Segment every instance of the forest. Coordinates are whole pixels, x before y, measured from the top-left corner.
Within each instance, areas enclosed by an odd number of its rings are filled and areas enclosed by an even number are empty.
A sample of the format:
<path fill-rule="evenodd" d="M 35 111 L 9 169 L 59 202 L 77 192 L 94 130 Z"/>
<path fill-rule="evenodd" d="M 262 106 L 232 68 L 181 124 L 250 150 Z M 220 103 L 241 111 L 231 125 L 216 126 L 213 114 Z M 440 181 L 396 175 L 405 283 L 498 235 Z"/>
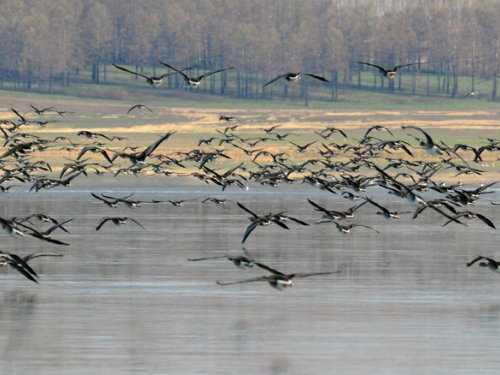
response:
<path fill-rule="evenodd" d="M 336 100 L 336 89 L 343 87 L 365 90 L 388 90 L 406 94 L 462 96 L 464 92 L 473 92 L 480 82 L 486 83 L 488 99 L 497 100 L 497 78 L 499 70 L 500 0 L 381 0 L 377 1 L 359 0 L 193 0 L 189 1 L 159 0 L 0 0 L 0 88 L 51 92 L 58 87 L 69 87 L 83 81 L 99 85 L 109 82 L 109 72 L 115 69 L 109 64 L 116 63 L 138 72 L 157 74 L 168 71 L 158 60 L 183 68 L 193 66 L 199 72 L 232 66 L 236 68 L 213 77 L 200 88 L 200 92 L 251 98 L 288 95 L 286 84 L 264 90 L 262 85 L 271 78 L 285 72 L 306 72 L 322 75 L 333 83 L 326 88 L 321 83 L 303 79 L 297 95 L 308 96 L 309 86 L 316 87 L 326 100 Z M 400 64 L 415 63 L 401 71 L 400 78 L 389 84 L 375 69 L 355 62 L 364 61 L 390 67 Z M 168 89 L 183 89 L 182 80 L 168 79 L 164 86 Z"/>

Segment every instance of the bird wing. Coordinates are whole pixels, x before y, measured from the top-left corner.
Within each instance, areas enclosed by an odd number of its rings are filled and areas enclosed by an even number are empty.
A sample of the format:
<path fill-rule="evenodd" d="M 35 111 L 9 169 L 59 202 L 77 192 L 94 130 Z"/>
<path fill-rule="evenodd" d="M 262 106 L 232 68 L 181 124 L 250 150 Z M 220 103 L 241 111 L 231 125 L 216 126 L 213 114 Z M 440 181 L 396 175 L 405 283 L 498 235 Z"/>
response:
<path fill-rule="evenodd" d="M 38 283 L 37 279 L 38 275 L 36 273 L 25 261 L 15 254 L 7 254 L 8 258 L 8 262 L 11 266 L 17 270 L 27 278 L 32 281 L 36 283 Z"/>
<path fill-rule="evenodd" d="M 225 282 L 217 281 L 215 282 L 219 285 L 230 285 L 246 283 L 253 282 L 264 281 L 268 281 L 268 279 L 266 276 L 263 276 L 259 277 L 248 279 L 237 281 L 229 282 Z"/>
<path fill-rule="evenodd" d="M 404 64 L 395 66 L 393 69 L 395 71 L 397 71 L 397 69 L 402 68 L 408 66 L 415 65 L 418 63 L 410 63 L 408 64 Z"/>
<path fill-rule="evenodd" d="M 215 259 L 223 259 L 228 257 L 226 256 L 214 256 L 212 257 L 193 258 L 188 258 L 188 261 L 201 261 Z"/>
<path fill-rule="evenodd" d="M 244 234 L 241 242 L 242 244 L 245 243 L 245 242 L 248 237 L 252 232 L 252 231 L 259 225 L 255 223 L 251 223 L 247 228 Z"/>
<path fill-rule="evenodd" d="M 288 219 L 293 221 L 297 223 L 305 226 L 309 226 L 309 224 L 299 219 L 293 217 L 287 216 Z"/>
<path fill-rule="evenodd" d="M 171 69 L 180 74 L 187 80 L 191 79 L 183 72 L 182 71 L 175 68 L 170 65 L 159 60 L 158 61 L 159 63 Z"/>
<path fill-rule="evenodd" d="M 11 110 L 13 112 L 19 117 L 21 121 L 26 122 L 26 120 L 16 109 L 12 107 Z"/>
<path fill-rule="evenodd" d="M 252 215 L 254 218 L 258 218 L 258 215 L 257 215 L 253 212 L 247 208 L 242 204 L 240 202 L 236 202 L 239 207 L 244 210 L 248 213 Z"/>
<path fill-rule="evenodd" d="M 303 73 L 303 75 L 308 76 L 314 78 L 323 82 L 325 82 L 330 83 L 328 82 L 330 81 L 325 78 L 321 76 L 313 74 Z"/>
<path fill-rule="evenodd" d="M 234 67 L 227 67 L 229 68 L 225 68 L 210 72 L 205 73 L 197 78 L 199 80 L 200 80 L 214 74 L 224 71 L 232 69 L 234 69 Z"/>
<path fill-rule="evenodd" d="M 91 193 L 92 196 L 97 199 L 101 201 L 106 203 L 110 203 L 110 202 L 103 198 L 93 193 Z"/>
<path fill-rule="evenodd" d="M 278 218 L 273 218 L 272 221 L 273 222 L 278 225 L 284 229 L 289 230 L 290 228 Z"/>
<path fill-rule="evenodd" d="M 66 233 L 70 233 L 62 226 L 65 224 L 75 219 L 73 218 L 71 218 L 61 223 L 57 223 L 50 228 L 46 231 L 41 234 L 46 235 L 48 235 L 54 231 L 55 229 L 60 228 L 66 232 Z"/>
<path fill-rule="evenodd" d="M 255 266 L 256 265 L 261 268 L 266 270 L 276 275 L 286 276 L 285 275 L 285 274 L 270 267 L 264 264 L 257 262 L 255 262 Z"/>
<path fill-rule="evenodd" d="M 370 63 L 358 61 L 355 63 L 367 65 L 374 67 L 376 67 L 381 73 L 386 74 L 387 72 L 387 70 L 381 66 Z"/>
<path fill-rule="evenodd" d="M 132 218 L 129 218 L 129 220 L 133 222 L 142 228 L 145 229 L 143 225 L 141 224 L 136 220 Z"/>
<path fill-rule="evenodd" d="M 284 74 L 280 75 L 274 78 L 262 86 L 265 87 L 269 85 L 282 78 L 284 78 L 288 75 L 287 74 Z"/>
<path fill-rule="evenodd" d="M 401 144 L 400 147 L 409 155 L 413 157 L 414 156 L 408 148 L 408 147 L 403 144 Z"/>
<path fill-rule="evenodd" d="M 111 218 L 103 218 L 99 224 L 96 228 L 96 231 L 99 231 L 102 226 L 109 221 L 113 219 Z"/>
<path fill-rule="evenodd" d="M 301 147 L 304 149 L 306 149 L 310 146 L 317 142 L 317 140 L 313 141 Z"/>
<path fill-rule="evenodd" d="M 434 144 L 434 143 L 432 139 L 429 134 L 422 129 L 418 127 L 411 125 L 407 125 L 409 126 L 402 126 L 402 130 L 403 129 L 411 128 L 419 131 L 423 133 L 426 139 L 426 142 L 429 143 Z"/>
<path fill-rule="evenodd" d="M 480 260 L 484 258 L 483 256 L 478 256 L 471 261 L 466 264 L 468 268 L 469 267 L 471 266 L 475 263 Z"/>
<path fill-rule="evenodd" d="M 161 138 L 154 143 L 152 144 L 145 150 L 139 155 L 142 157 L 146 157 L 150 155 L 160 144 L 166 140 L 172 135 L 176 133 L 175 131 L 171 131 L 162 136 Z"/>
<path fill-rule="evenodd" d="M 379 231 L 372 227 L 366 225 L 360 224 L 353 224 L 350 226 L 359 226 L 367 228 L 373 230 L 378 233 L 380 233 Z"/>
<path fill-rule="evenodd" d="M 378 126 L 376 125 L 371 127 L 365 132 L 363 139 L 364 138 L 366 138 L 370 132 L 378 128 Z"/>
<path fill-rule="evenodd" d="M 320 206 L 311 200 L 309 199 L 306 200 L 318 211 L 321 211 L 326 213 L 330 213 L 330 211 Z"/>
<path fill-rule="evenodd" d="M 390 212 L 387 209 L 376 202 L 367 197 L 365 197 L 365 200 L 373 205 L 377 207 L 385 212 Z"/>
<path fill-rule="evenodd" d="M 322 275 L 326 275 L 331 274 L 340 273 L 340 271 L 331 271 L 329 272 L 324 272 L 306 273 L 301 273 L 293 274 L 293 276 L 293 277 L 298 278 L 303 278 L 313 276 Z M 288 276 L 292 276 L 292 275 L 288 275 Z"/>
<path fill-rule="evenodd" d="M 454 216 L 455 217 L 450 216 L 443 211 L 433 205 L 428 206 L 436 211 L 449 219 L 449 221 L 453 221 L 457 223 L 462 225 L 467 226 L 467 224 L 461 222 Z"/>
<path fill-rule="evenodd" d="M 39 257 L 63 257 L 63 254 L 51 253 L 32 253 L 22 257 L 22 259 L 25 263 L 26 262 Z"/>
<path fill-rule="evenodd" d="M 476 217 L 485 223 L 485 224 L 494 229 L 496 229 L 496 228 L 492 221 L 483 215 L 481 214 L 475 213 Z"/>
<path fill-rule="evenodd" d="M 121 70 L 132 74 L 138 76 L 140 76 L 146 79 L 148 79 L 150 78 L 142 74 L 135 72 L 123 67 L 119 66 L 115 64 L 112 64 L 114 67 Z"/>
<path fill-rule="evenodd" d="M 137 105 L 134 105 L 128 109 L 127 114 L 127 115 L 134 110 L 134 109 L 139 108 L 140 104 L 135 104 Z"/>
<path fill-rule="evenodd" d="M 27 234 L 30 235 L 41 240 L 55 244 L 60 245 L 69 246 L 69 244 L 53 238 L 49 237 L 48 236 L 36 231 L 29 233 Z"/>
<path fill-rule="evenodd" d="M 369 202 L 366 200 L 348 209 L 347 211 L 353 213 L 357 210 L 363 206 L 367 203 Z"/>
<path fill-rule="evenodd" d="M 342 130 L 337 128 L 334 128 L 334 131 L 336 131 L 340 133 L 344 138 L 348 138 L 347 134 Z"/>

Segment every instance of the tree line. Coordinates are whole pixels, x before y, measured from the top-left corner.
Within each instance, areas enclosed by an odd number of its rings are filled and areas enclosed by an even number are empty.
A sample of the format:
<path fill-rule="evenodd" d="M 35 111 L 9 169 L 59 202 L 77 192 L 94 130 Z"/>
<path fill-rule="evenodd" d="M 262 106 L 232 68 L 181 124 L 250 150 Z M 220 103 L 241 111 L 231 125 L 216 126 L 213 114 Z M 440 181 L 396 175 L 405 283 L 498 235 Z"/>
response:
<path fill-rule="evenodd" d="M 106 81 L 105 67 L 111 63 L 124 64 L 137 70 L 155 72 L 163 66 L 156 62 L 160 59 L 179 67 L 195 66 L 199 69 L 215 69 L 227 66 L 237 66 L 233 73 L 234 86 L 219 85 L 219 93 L 241 96 L 267 95 L 262 90 L 262 83 L 279 73 L 298 71 L 322 74 L 334 82 L 330 98 L 335 100 L 335 88 L 343 85 L 368 89 L 384 89 L 385 81 L 376 76 L 368 84 L 362 75 L 368 69 L 353 62 L 367 61 L 386 66 L 408 63 L 419 63 L 411 71 L 410 83 L 395 82 L 391 89 L 415 92 L 414 82 L 419 71 L 438 76 L 437 90 L 456 96 L 458 91 L 458 77 L 469 77 L 472 91 L 478 79 L 491 81 L 491 96 L 496 100 L 496 84 L 499 68 L 500 0 L 410 0 L 381 0 L 376 2 L 365 0 L 208 0 L 186 1 L 164 0 L 1 0 L 0 25 L 0 83 L 13 82 L 18 88 L 29 89 L 35 86 L 70 85 L 79 72 L 91 72 L 88 79 L 98 84 Z M 301 91 L 301 95 L 308 95 L 306 86 Z M 285 90 L 273 94 L 288 95 Z"/>

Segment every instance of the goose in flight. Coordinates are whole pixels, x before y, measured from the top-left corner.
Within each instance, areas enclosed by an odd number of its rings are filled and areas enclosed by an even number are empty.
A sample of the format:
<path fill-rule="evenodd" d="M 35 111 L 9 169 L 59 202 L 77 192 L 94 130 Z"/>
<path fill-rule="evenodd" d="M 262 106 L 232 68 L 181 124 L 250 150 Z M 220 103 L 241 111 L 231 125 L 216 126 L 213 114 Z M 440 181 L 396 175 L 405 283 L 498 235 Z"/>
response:
<path fill-rule="evenodd" d="M 144 163 L 147 157 L 149 157 L 156 149 L 160 144 L 166 140 L 171 136 L 177 132 L 175 131 L 169 131 L 164 135 L 160 137 L 157 141 L 153 143 L 141 152 L 131 154 L 122 152 L 112 151 L 115 155 L 112 160 L 113 162 L 117 157 L 129 159 L 132 164 L 136 166 Z"/>
<path fill-rule="evenodd" d="M 481 260 L 485 260 L 485 262 L 481 262 L 480 261 L 479 266 L 483 267 L 487 267 L 490 270 L 494 272 L 500 272 L 500 262 L 497 261 L 491 258 L 483 256 L 477 256 L 476 258 L 471 261 L 467 263 L 467 267 L 469 267 Z"/>
<path fill-rule="evenodd" d="M 254 264 L 272 273 L 270 275 L 266 275 L 254 278 L 236 281 L 229 282 L 225 282 L 217 281 L 217 285 L 231 285 L 254 282 L 258 282 L 263 281 L 268 282 L 270 286 L 281 291 L 285 289 L 294 285 L 293 280 L 297 278 L 303 278 L 313 276 L 327 275 L 339 272 L 326 272 L 304 273 L 299 273 L 285 274 L 272 268 L 260 263 L 256 263 Z"/>
<path fill-rule="evenodd" d="M 128 221 L 131 221 L 142 228 L 142 229 L 146 229 L 136 220 L 128 217 L 106 217 L 101 220 L 101 221 L 96 228 L 96 231 L 99 231 L 103 225 L 107 223 L 107 222 L 111 222 L 116 225 L 123 225 L 128 223 Z"/>
<path fill-rule="evenodd" d="M 304 145 L 300 145 L 290 141 L 289 143 L 295 146 L 298 152 L 303 153 L 307 150 L 307 148 L 316 143 L 317 141 L 318 140 L 314 141 L 313 141 Z"/>
<path fill-rule="evenodd" d="M 196 87 L 198 87 L 201 83 L 202 79 L 214 74 L 224 71 L 229 70 L 234 68 L 235 67 L 231 67 L 225 68 L 210 72 L 207 72 L 199 76 L 195 77 L 191 77 L 187 75 L 181 70 L 179 70 L 173 67 L 172 66 L 161 61 L 159 61 L 161 64 L 171 69 L 180 74 L 184 77 L 186 83 L 191 86 Z"/>
<path fill-rule="evenodd" d="M 131 208 L 135 208 L 142 207 L 142 203 L 159 203 L 158 201 L 146 202 L 144 202 L 140 200 L 134 200 L 128 199 L 136 193 L 134 193 L 130 194 L 125 197 L 121 198 L 118 198 L 106 195 L 102 193 L 101 192 L 102 197 L 111 200 L 111 202 L 124 203 L 127 207 Z"/>
<path fill-rule="evenodd" d="M 5 230 L 8 234 L 15 237 L 16 236 L 24 236 L 25 232 L 19 227 L 17 221 L 16 223 L 15 218 L 11 219 L 6 219 L 0 218 L 0 227 Z"/>
<path fill-rule="evenodd" d="M 42 232 L 41 232 L 36 229 L 21 223 L 17 223 L 21 226 L 31 231 L 32 232 L 24 232 L 33 237 L 53 244 L 60 245 L 69 246 L 69 244 L 51 237 L 51 233 L 59 227 L 67 233 L 70 233 L 62 226 L 74 220 L 74 217 L 61 223 L 54 224 L 52 227 Z"/>
<path fill-rule="evenodd" d="M 323 82 L 329 83 L 329 80 L 321 76 L 313 74 L 307 73 L 303 73 L 297 72 L 299 73 L 288 73 L 282 74 L 274 78 L 262 86 L 265 87 L 271 84 L 280 79 L 284 79 L 288 82 L 293 83 L 298 81 L 303 76 L 307 76 Z"/>
<path fill-rule="evenodd" d="M 387 69 L 378 65 L 366 62 L 358 61 L 355 63 L 367 65 L 369 66 L 376 67 L 383 76 L 391 80 L 395 78 L 397 74 L 397 69 L 402 68 L 408 66 L 415 65 L 418 63 L 413 63 L 398 65 L 390 69 Z"/>
<path fill-rule="evenodd" d="M 0 251 L 0 266 L 5 267 L 9 265 L 14 268 L 27 278 L 33 282 L 38 283 L 38 276 L 36 272 L 29 266 L 27 262 L 17 255 L 11 253 Z"/>
<path fill-rule="evenodd" d="M 30 107 L 39 115 L 41 115 L 48 111 L 50 111 L 54 109 L 56 107 L 54 106 L 43 108 L 38 108 L 31 104 L 30 103 Z"/>
<path fill-rule="evenodd" d="M 274 213 L 269 213 L 265 215 L 261 216 L 256 214 L 239 202 L 235 202 L 239 207 L 251 215 L 248 219 L 252 222 L 247 228 L 243 236 L 241 243 L 243 244 L 251 233 L 259 226 L 268 226 L 272 223 L 276 224 L 284 229 L 289 230 L 290 228 L 284 223 L 290 220 L 302 225 L 306 226 L 310 225 L 301 220 L 285 215 L 284 216 L 284 212 Z"/>
<path fill-rule="evenodd" d="M 467 219 L 472 219 L 476 218 L 480 220 L 488 226 L 493 229 L 497 229 L 496 228 L 493 222 L 488 218 L 483 215 L 468 210 L 464 210 L 466 211 L 457 212 L 453 217 L 443 224 L 443 227 L 447 225 L 455 219 L 457 219 L 461 217 L 463 217 Z"/>
<path fill-rule="evenodd" d="M 223 121 L 228 122 L 239 120 L 234 116 L 220 115 L 219 117 L 219 121 Z"/>
<path fill-rule="evenodd" d="M 134 105 L 128 109 L 127 114 L 128 114 L 135 109 L 145 109 L 149 111 L 149 112 L 153 112 L 154 111 L 147 106 L 143 104 L 136 104 Z"/>
<path fill-rule="evenodd" d="M 123 198 L 110 198 L 106 199 L 97 195 L 93 193 L 91 193 L 92 196 L 98 200 L 103 202 L 103 203 L 109 207 L 114 208 L 118 207 L 119 203 L 125 201 L 133 195 L 134 195 L 134 193 L 130 194 Z M 110 199 L 112 200 L 107 200 Z"/>
<path fill-rule="evenodd" d="M 231 200 L 225 199 L 221 199 L 214 197 L 207 197 L 200 202 L 202 203 L 211 202 L 217 205 L 224 206 L 229 202 L 233 202 Z"/>
<path fill-rule="evenodd" d="M 24 218 L 20 221 L 17 223 L 21 224 L 25 222 L 27 222 L 31 224 L 30 219 L 35 218 L 42 222 L 49 223 L 49 222 L 57 226 L 64 231 L 69 234 L 69 231 L 66 230 L 59 221 L 52 217 L 44 214 L 38 213 L 34 213 Z"/>
<path fill-rule="evenodd" d="M 409 126 L 402 126 L 402 129 L 414 129 L 420 131 L 425 137 L 425 141 L 420 141 L 420 144 L 426 151 L 427 152 L 432 155 L 438 155 L 442 154 L 442 151 L 440 147 L 435 144 L 435 143 L 429 134 L 422 129 L 418 127 L 411 125 L 407 125 Z"/>
<path fill-rule="evenodd" d="M 84 136 L 89 139 L 96 139 L 99 137 L 103 138 L 107 140 L 111 141 L 112 139 L 105 135 L 101 133 L 94 133 L 89 131 L 83 130 L 77 132 L 77 136 Z"/>
<path fill-rule="evenodd" d="M 340 233 L 345 234 L 350 233 L 353 228 L 356 227 L 362 227 L 373 230 L 374 231 L 377 233 L 381 233 L 379 231 L 372 227 L 361 224 L 354 224 L 356 223 L 345 225 L 341 224 L 337 222 L 334 222 L 335 226 L 336 224 L 337 229 Z"/>
<path fill-rule="evenodd" d="M 112 64 L 114 67 L 121 70 L 132 74 L 138 76 L 145 78 L 146 80 L 151 86 L 156 87 L 162 84 L 163 80 L 168 74 L 163 74 L 159 76 L 147 76 L 140 73 L 135 72 L 123 67 L 119 66 L 115 64 Z"/>
<path fill-rule="evenodd" d="M 390 211 L 385 207 L 381 205 L 367 197 L 364 197 L 365 201 L 380 209 L 380 211 L 377 211 L 377 215 L 381 215 L 383 217 L 387 219 L 399 219 L 399 213 L 395 211 Z"/>
<path fill-rule="evenodd" d="M 375 125 L 371 127 L 365 132 L 363 138 L 367 138 L 370 132 L 375 131 L 381 131 L 383 130 L 387 132 L 392 136 L 394 136 L 392 132 L 387 128 L 381 125 Z"/>

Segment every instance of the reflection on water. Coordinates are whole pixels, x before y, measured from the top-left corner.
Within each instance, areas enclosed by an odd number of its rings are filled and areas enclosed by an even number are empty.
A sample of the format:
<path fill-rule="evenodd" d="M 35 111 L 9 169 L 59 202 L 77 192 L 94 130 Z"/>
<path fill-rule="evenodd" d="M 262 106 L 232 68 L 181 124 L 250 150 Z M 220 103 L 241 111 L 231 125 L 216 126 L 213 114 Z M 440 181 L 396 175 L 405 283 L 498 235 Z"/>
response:
<path fill-rule="evenodd" d="M 497 232 L 476 221 L 469 221 L 467 228 L 451 225 L 441 228 L 442 219 L 431 211 L 415 220 L 388 221 L 380 218 L 372 207 L 361 208 L 357 222 L 377 228 L 381 234 L 360 227 L 343 236 L 330 224 L 313 225 L 322 216 L 307 203 L 307 197 L 340 211 L 353 203 L 327 193 L 293 189 L 224 192 L 183 186 L 159 190 L 137 187 L 136 199 L 187 199 L 185 206 L 160 205 L 112 209 L 93 200 L 89 191 L 102 192 L 103 188 L 43 192 L 35 194 L 13 193 L 2 196 L 0 217 L 24 216 L 38 211 L 61 219 L 76 218 L 66 226 L 72 235 L 55 231 L 54 236 L 72 244 L 63 248 L 30 238 L 11 238 L 1 233 L 2 250 L 25 255 L 32 252 L 59 251 L 64 258 L 40 258 L 30 261 L 40 276 L 40 286 L 29 282 L 13 269 L 2 270 L 0 296 L 1 351 L 0 373 L 18 374 L 212 374 L 264 374 L 395 373 L 497 373 L 500 329 L 499 276 L 478 267 L 465 268 L 465 263 L 478 253 L 499 257 Z M 281 293 L 260 282 L 222 287 L 214 282 L 253 278 L 266 273 L 258 269 L 239 270 L 224 258 L 190 263 L 187 258 L 242 254 L 240 242 L 248 222 L 247 215 L 233 203 L 238 200 L 257 212 L 281 211 L 312 224 L 307 228 L 291 222 L 289 231 L 276 226 L 258 227 L 245 244 L 250 256 L 285 273 L 341 270 L 338 274 L 296 280 L 295 286 Z M 104 226 L 98 233 L 94 229 L 103 216 L 130 216 L 144 225 L 145 231 L 137 226 Z M 482 204 L 474 208 L 498 223 L 495 206 Z M 210 195 L 232 200 L 226 207 L 200 201 Z M 405 203 L 383 195 L 394 210 L 406 211 Z M 498 200 L 498 191 L 489 198 Z M 127 191 L 112 192 L 116 196 Z"/>

